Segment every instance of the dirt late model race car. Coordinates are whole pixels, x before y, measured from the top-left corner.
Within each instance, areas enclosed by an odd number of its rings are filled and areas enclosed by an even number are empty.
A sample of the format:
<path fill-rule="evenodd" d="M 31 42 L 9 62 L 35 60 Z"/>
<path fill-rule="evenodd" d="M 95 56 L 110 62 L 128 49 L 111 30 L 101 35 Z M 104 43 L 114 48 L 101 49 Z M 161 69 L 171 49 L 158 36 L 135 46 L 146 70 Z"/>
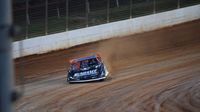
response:
<path fill-rule="evenodd" d="M 108 74 L 108 72 L 106 68 L 99 55 L 94 55 L 90 56 L 82 58 L 74 59 L 70 61 L 70 66 L 68 72 L 67 80 L 69 83 L 80 82 L 87 82 L 92 81 L 103 80 L 107 78 Z"/>

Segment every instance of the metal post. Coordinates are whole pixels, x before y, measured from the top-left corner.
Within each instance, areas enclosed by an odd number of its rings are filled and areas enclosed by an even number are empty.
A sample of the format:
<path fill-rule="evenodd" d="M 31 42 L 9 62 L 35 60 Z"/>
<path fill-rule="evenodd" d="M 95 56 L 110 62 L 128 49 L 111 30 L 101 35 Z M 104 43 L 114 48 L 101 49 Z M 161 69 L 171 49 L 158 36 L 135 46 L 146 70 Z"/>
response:
<path fill-rule="evenodd" d="M 90 4 L 89 0 L 87 0 L 88 2 L 87 1 L 88 5 L 88 13 L 90 13 Z"/>
<path fill-rule="evenodd" d="M 60 18 L 60 10 L 58 6 L 57 7 L 57 18 Z"/>
<path fill-rule="evenodd" d="M 132 6 L 133 2 L 134 1 L 130 0 L 130 20 L 132 17 Z"/>
<path fill-rule="evenodd" d="M 68 14 L 69 10 L 69 2 L 70 1 L 66 0 L 66 31 L 70 30 L 68 29 L 69 25 L 69 12 Z"/>
<path fill-rule="evenodd" d="M 156 11 L 156 0 L 154 0 L 153 3 L 153 12 L 155 15 Z"/>
<path fill-rule="evenodd" d="M 28 27 L 29 29 L 28 25 L 30 24 L 29 15 L 29 0 L 26 0 L 26 40 L 28 37 L 28 29 L 29 31 Z"/>
<path fill-rule="evenodd" d="M 48 0 L 45 0 L 45 35 L 49 34 L 48 33 Z"/>
<path fill-rule="evenodd" d="M 86 0 L 86 27 L 88 27 L 89 14 L 89 2 L 90 1 Z"/>
<path fill-rule="evenodd" d="M 116 4 L 119 9 L 119 0 L 116 0 Z"/>
<path fill-rule="evenodd" d="M 110 19 L 110 0 L 107 0 L 107 23 L 109 23 Z"/>
<path fill-rule="evenodd" d="M 178 0 L 177 7 L 178 8 L 180 8 L 180 0 Z"/>
<path fill-rule="evenodd" d="M 11 41 L 10 32 L 12 24 L 12 18 L 11 13 L 12 15 L 11 6 L 11 0 L 0 0 L 0 112 L 11 112 L 11 91 L 12 83 L 13 83 L 11 79 L 13 70 L 12 69 L 12 64 L 11 51 L 10 53 L 11 47 Z"/>

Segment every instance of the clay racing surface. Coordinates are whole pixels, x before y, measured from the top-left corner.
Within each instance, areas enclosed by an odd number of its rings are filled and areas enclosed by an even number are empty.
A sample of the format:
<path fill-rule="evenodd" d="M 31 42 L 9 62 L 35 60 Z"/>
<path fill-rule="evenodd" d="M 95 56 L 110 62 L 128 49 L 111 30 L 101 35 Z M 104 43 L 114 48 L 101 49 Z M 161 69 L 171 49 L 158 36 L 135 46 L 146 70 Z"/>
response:
<path fill-rule="evenodd" d="M 20 74 L 25 74 L 25 89 L 24 96 L 14 104 L 14 110 L 17 112 L 200 112 L 200 20 L 195 21 L 158 30 L 130 36 L 126 37 L 112 39 L 94 43 L 79 46 L 42 55 L 38 55 L 17 59 L 15 61 L 17 87 L 21 87 Z M 111 73 L 107 81 L 87 83 L 69 84 L 66 81 L 66 76 L 69 59 L 85 56 L 96 53 L 96 52 L 100 53 L 104 61 L 108 67 Z"/>

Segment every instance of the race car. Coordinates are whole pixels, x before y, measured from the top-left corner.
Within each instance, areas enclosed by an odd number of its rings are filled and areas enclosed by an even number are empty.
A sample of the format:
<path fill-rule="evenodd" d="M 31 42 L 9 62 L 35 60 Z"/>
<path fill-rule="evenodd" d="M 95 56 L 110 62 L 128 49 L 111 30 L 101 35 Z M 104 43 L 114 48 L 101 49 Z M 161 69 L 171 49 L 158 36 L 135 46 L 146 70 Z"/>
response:
<path fill-rule="evenodd" d="M 108 72 L 105 65 L 104 64 L 100 56 L 101 55 L 95 54 L 97 55 L 94 55 L 86 57 L 75 59 L 70 60 L 70 66 L 68 71 L 67 80 L 69 83 L 80 82 L 87 82 L 92 81 L 103 80 L 107 78 L 108 74 Z"/>

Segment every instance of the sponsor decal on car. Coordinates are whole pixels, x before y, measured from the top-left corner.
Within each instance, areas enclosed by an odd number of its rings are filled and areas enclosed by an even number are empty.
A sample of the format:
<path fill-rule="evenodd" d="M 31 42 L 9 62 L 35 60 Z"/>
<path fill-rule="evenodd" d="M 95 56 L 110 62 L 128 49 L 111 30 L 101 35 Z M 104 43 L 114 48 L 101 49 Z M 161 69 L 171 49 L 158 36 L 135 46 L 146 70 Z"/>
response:
<path fill-rule="evenodd" d="M 97 74 L 97 70 L 95 69 L 96 70 L 84 71 L 86 72 L 75 73 L 74 77 L 75 76 L 82 76 L 94 74 Z"/>

